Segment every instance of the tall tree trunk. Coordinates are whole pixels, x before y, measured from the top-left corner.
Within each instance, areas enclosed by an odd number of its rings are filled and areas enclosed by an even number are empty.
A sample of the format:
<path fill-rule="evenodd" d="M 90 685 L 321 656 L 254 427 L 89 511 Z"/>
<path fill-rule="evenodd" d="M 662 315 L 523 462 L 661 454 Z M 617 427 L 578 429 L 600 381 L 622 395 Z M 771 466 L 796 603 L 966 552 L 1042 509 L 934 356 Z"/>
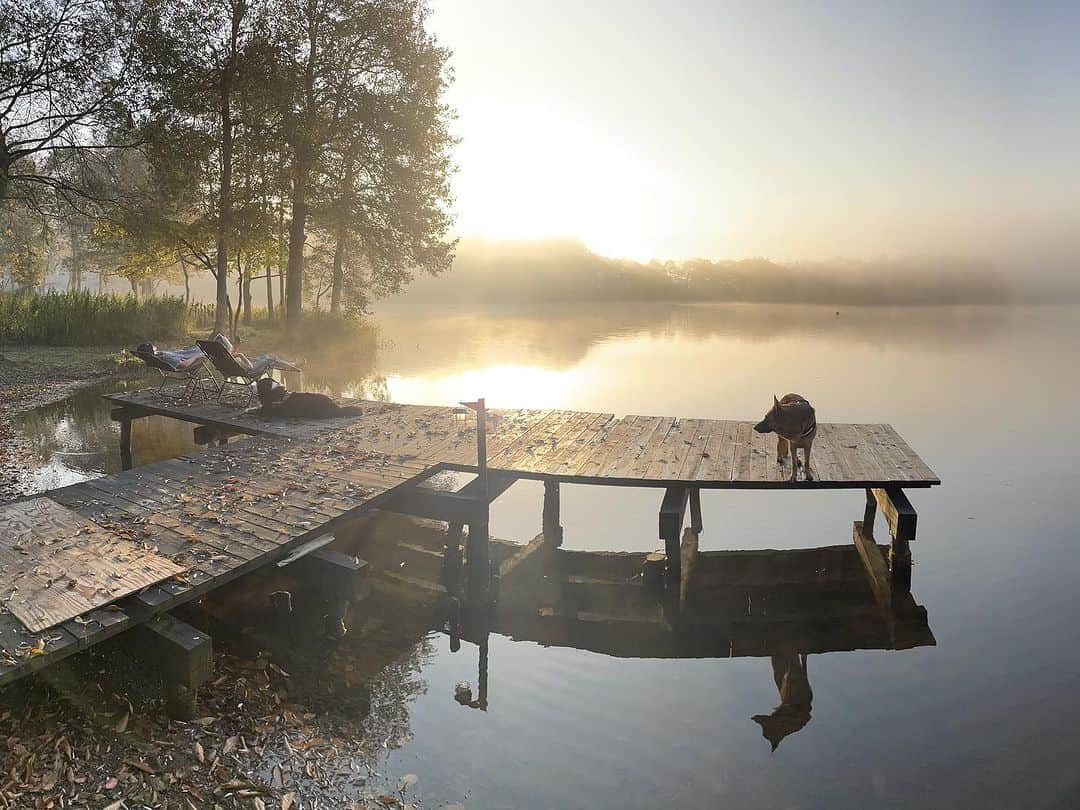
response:
<path fill-rule="evenodd" d="M 286 328 L 290 334 L 295 335 L 301 318 L 304 262 L 304 244 L 306 236 L 307 196 L 309 177 L 308 156 L 304 154 L 305 150 L 302 146 L 297 150 L 294 167 L 291 220 L 289 230 L 288 261 L 286 271 Z"/>
<path fill-rule="evenodd" d="M 219 193 L 219 212 L 216 261 L 216 292 L 215 331 L 221 332 L 228 326 L 228 257 L 232 218 L 233 124 L 231 108 L 232 91 L 237 65 L 237 55 L 240 30 L 246 11 L 245 0 L 233 0 L 229 49 L 220 79 L 221 105 L 220 110 L 221 128 L 221 173 Z"/>
<path fill-rule="evenodd" d="M 279 199 L 278 240 L 278 262 L 277 260 L 280 313 L 281 317 L 284 318 L 285 310 L 285 301 L 286 297 L 285 290 L 285 239 L 284 216 L 285 207 L 283 193 Z"/>
<path fill-rule="evenodd" d="M 69 269 L 69 289 L 73 291 L 77 291 L 81 289 L 82 268 L 82 259 L 81 242 L 74 218 L 69 223 L 69 234 L 71 253 Z"/>
<path fill-rule="evenodd" d="M 242 290 L 243 323 L 250 326 L 252 319 L 251 268 L 249 263 L 247 270 L 243 273 Z"/>
<path fill-rule="evenodd" d="M 273 278 L 271 270 L 271 264 L 270 255 L 268 251 L 265 268 L 266 292 L 266 299 L 267 317 L 270 322 L 274 322 L 274 307 L 273 284 Z"/>
<path fill-rule="evenodd" d="M 190 275 L 187 266 L 186 260 L 183 255 L 178 253 L 178 258 L 183 276 L 184 280 L 185 292 L 184 302 L 186 307 L 190 305 Z"/>
<path fill-rule="evenodd" d="M 330 311 L 335 314 L 340 312 L 344 269 L 344 255 L 346 243 L 346 224 L 354 177 L 354 165 L 351 157 L 346 159 L 345 172 L 339 202 L 338 220 L 335 249 L 333 263 Z"/>
<path fill-rule="evenodd" d="M 221 122 L 222 126 L 221 147 L 221 159 L 222 163 L 219 196 L 219 214 L 216 261 L 216 287 L 215 332 L 224 333 L 228 324 L 228 278 L 229 240 L 232 209 L 232 195 L 231 191 L 233 134 L 230 104 L 231 86 L 231 67 L 223 78 L 222 90 Z"/>
<path fill-rule="evenodd" d="M 341 296 L 343 284 L 343 266 L 346 238 L 346 229 L 344 223 L 337 225 L 337 232 L 333 264 L 331 288 L 330 309 L 331 313 L 339 313 L 341 306 Z"/>
<path fill-rule="evenodd" d="M 272 231 L 266 235 L 269 237 L 265 252 L 265 272 L 267 317 L 269 322 L 274 322 L 273 286 L 271 272 L 271 254 L 270 247 L 273 237 Z M 266 157 L 264 153 L 260 162 L 262 187 L 261 204 L 262 212 L 268 219 L 270 214 L 269 202 L 267 193 L 268 181 L 266 166 Z"/>

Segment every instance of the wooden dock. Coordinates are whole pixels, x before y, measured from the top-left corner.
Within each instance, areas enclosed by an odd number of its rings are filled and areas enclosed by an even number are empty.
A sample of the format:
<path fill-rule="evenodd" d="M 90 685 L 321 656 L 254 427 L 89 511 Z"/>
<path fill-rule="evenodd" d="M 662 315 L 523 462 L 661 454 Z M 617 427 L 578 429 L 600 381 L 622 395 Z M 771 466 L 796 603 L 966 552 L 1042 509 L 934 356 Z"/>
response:
<path fill-rule="evenodd" d="M 0 596 L 0 685 L 132 627 L 146 623 L 168 643 L 176 628 L 156 618 L 172 607 L 312 545 L 371 509 L 380 508 L 449 522 L 444 565 L 451 574 L 465 565 L 468 603 L 484 603 L 493 591 L 487 528 L 489 504 L 519 478 L 541 479 L 545 484 L 542 538 L 559 546 L 559 483 L 652 487 L 663 489 L 657 531 L 668 553 L 662 561 L 668 587 L 678 588 L 683 575 L 680 537 L 688 509 L 695 534 L 702 530 L 699 490 L 727 488 L 786 489 L 852 488 L 867 491 L 867 509 L 855 531 L 856 547 L 882 605 L 910 582 L 910 542 L 914 539 L 915 513 L 902 490 L 939 484 L 937 477 L 889 425 L 820 425 L 814 448 L 816 480 L 789 482 L 789 471 L 775 462 L 775 437 L 754 433 L 751 422 L 630 416 L 560 410 L 492 410 L 486 420 L 486 471 L 456 494 L 418 485 L 443 470 L 477 471 L 478 421 L 468 409 L 360 401 L 360 416 L 329 420 L 265 420 L 218 403 L 181 403 L 148 391 L 108 396 L 120 425 L 125 466 L 131 466 L 131 420 L 158 414 L 193 424 L 197 443 L 213 445 L 204 451 L 52 491 L 34 499 L 0 507 L 0 570 L 16 587 Z M 110 560 L 139 560 L 141 574 L 122 588 L 116 570 L 86 564 L 78 576 L 56 573 L 52 550 L 61 546 L 84 562 L 108 542 L 117 548 Z M 867 530 L 880 506 L 893 540 L 883 555 Z M 311 559 L 353 571 L 330 553 L 313 552 Z M 226 445 L 236 434 L 250 438 Z M 52 516 L 36 524 L 32 514 Z"/>
<path fill-rule="evenodd" d="M 789 482 L 790 467 L 775 463 L 776 436 L 753 432 L 753 422 L 610 414 L 562 410 L 488 410 L 487 461 L 489 469 L 518 477 L 608 485 L 665 487 L 677 483 L 701 488 L 806 489 L 817 488 L 930 487 L 941 481 L 889 424 L 820 424 L 813 450 L 814 481 Z M 395 457 L 462 469 L 476 469 L 476 424 L 462 408 L 363 401 L 350 402 L 363 410 L 361 417 L 327 421 L 262 419 L 219 404 L 176 405 L 149 391 L 106 397 L 131 416 L 157 414 L 187 421 L 224 434 L 275 435 L 304 440 L 327 430 L 340 429 L 365 440 L 367 448 Z"/>

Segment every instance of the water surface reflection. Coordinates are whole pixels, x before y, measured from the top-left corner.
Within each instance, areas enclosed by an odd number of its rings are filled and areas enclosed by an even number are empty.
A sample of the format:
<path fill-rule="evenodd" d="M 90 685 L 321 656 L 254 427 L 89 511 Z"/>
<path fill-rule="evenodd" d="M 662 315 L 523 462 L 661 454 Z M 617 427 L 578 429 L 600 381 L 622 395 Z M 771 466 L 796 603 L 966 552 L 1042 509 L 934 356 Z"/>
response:
<path fill-rule="evenodd" d="M 485 712 L 463 707 L 454 697 L 458 683 L 469 683 L 469 703 L 479 700 L 479 649 L 468 640 L 452 655 L 449 637 L 425 624 L 412 641 L 424 645 L 402 706 L 408 717 L 388 732 L 401 746 L 387 745 L 382 760 L 387 773 L 415 774 L 426 805 L 457 801 L 468 807 L 652 807 L 686 803 L 748 807 L 1073 807 L 1080 803 L 1080 779 L 1072 753 L 1080 743 L 1075 674 L 1080 668 L 1075 517 L 1067 507 L 1080 489 L 1080 442 L 1062 418 L 1080 394 L 1074 367 L 1080 348 L 1077 313 L 1068 309 L 841 309 L 774 307 L 682 307 L 637 305 L 507 313 L 380 314 L 382 345 L 375 370 L 335 379 L 333 371 L 305 383 L 439 405 L 483 394 L 493 406 L 555 405 L 590 410 L 719 418 L 758 418 L 772 394 L 796 390 L 812 398 L 822 421 L 891 422 L 942 478 L 943 487 L 910 494 L 920 515 L 913 588 L 930 613 L 936 646 L 915 644 L 902 651 L 866 643 L 871 636 L 887 638 L 888 624 L 867 619 L 861 638 L 834 652 L 807 642 L 841 632 L 844 624 L 829 614 L 791 644 L 764 646 L 747 658 L 734 653 L 750 636 L 697 636 L 717 643 L 704 657 L 662 656 L 658 646 L 632 658 L 590 642 L 580 626 L 566 645 L 539 630 L 560 625 L 493 628 L 487 636 Z M 860 492 L 705 493 L 702 551 L 845 548 L 864 499 Z M 566 550 L 648 552 L 656 547 L 657 491 L 568 486 L 562 490 Z M 494 504 L 491 530 L 498 536 L 524 542 L 539 532 L 541 487 L 521 481 Z M 73 444 L 59 411 L 25 427 L 45 447 L 94 453 L 113 440 L 106 419 L 89 423 Z M 172 454 L 190 449 L 190 425 L 171 428 L 173 446 L 155 451 Z M 106 471 L 113 464 L 107 451 L 97 460 L 64 462 L 67 470 Z M 790 597 L 778 593 L 745 603 L 783 605 Z M 136 432 L 136 459 L 155 439 Z M 360 621 L 379 621 L 393 629 L 393 615 L 372 615 Z"/>

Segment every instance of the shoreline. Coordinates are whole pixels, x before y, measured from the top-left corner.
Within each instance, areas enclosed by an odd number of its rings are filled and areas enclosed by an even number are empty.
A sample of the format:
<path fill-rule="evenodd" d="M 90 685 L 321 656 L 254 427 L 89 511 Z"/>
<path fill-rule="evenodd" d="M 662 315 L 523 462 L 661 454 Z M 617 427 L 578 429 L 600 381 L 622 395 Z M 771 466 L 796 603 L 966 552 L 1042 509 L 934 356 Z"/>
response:
<path fill-rule="evenodd" d="M 0 351 L 0 503 L 31 493 L 26 491 L 24 476 L 35 451 L 14 425 L 14 418 L 32 409 L 59 402 L 83 387 L 113 380 L 125 375 L 127 364 L 119 358 L 118 352 L 110 347 L 81 348 L 77 347 L 9 346 Z"/>

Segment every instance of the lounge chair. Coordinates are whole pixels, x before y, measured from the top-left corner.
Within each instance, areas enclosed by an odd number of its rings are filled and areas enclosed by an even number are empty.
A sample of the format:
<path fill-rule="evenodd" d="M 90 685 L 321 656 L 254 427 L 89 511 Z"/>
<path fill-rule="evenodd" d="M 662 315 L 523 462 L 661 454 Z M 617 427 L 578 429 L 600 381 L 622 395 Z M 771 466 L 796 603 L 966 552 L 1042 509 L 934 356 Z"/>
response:
<path fill-rule="evenodd" d="M 209 359 L 222 378 L 218 391 L 219 401 L 228 386 L 246 389 L 247 395 L 243 408 L 249 407 L 256 393 L 255 384 L 259 379 L 269 375 L 276 369 L 300 371 L 298 366 L 271 355 L 263 355 L 250 360 L 241 353 L 234 351 L 230 341 L 222 335 L 216 335 L 212 340 L 197 340 L 197 346 Z"/>
<path fill-rule="evenodd" d="M 181 399 L 197 392 L 206 393 L 205 382 L 216 392 L 219 386 L 206 364 L 206 354 L 197 346 L 184 349 L 169 351 L 158 350 L 153 344 L 145 343 L 131 350 L 132 354 L 142 360 L 147 367 L 158 372 L 161 377 L 161 382 L 157 389 L 159 395 L 173 399 Z M 170 381 L 184 382 L 178 394 L 165 394 L 165 388 Z"/>

